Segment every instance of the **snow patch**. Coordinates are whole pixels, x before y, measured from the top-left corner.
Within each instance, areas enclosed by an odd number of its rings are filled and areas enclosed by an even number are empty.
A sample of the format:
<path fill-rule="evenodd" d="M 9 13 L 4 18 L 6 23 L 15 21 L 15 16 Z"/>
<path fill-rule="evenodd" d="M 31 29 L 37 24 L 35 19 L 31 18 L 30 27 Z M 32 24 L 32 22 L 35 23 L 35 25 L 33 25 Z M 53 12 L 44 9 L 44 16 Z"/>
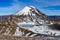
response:
<path fill-rule="evenodd" d="M 25 33 L 22 33 L 20 30 L 19 32 L 19 28 L 18 26 L 14 35 L 17 36 L 21 36 Z"/>

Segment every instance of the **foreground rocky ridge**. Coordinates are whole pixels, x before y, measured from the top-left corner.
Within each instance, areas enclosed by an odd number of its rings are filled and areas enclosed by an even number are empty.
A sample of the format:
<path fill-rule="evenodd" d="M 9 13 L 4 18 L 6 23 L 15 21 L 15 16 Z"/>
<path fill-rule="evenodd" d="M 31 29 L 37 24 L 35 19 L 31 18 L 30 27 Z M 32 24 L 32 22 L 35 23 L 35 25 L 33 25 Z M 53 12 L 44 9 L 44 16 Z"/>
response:
<path fill-rule="evenodd" d="M 26 37 L 14 36 L 8 36 L 0 35 L 0 40 L 60 40 L 60 38 L 48 38 L 36 37 Z"/>
<path fill-rule="evenodd" d="M 33 32 L 28 30 L 20 27 L 15 23 L 13 17 L 11 17 L 13 16 L 9 17 L 6 19 L 2 19 L 4 20 L 0 19 L 0 34 L 5 35 L 10 35 L 11 36 L 15 34 L 17 28 L 20 28 L 17 30 L 19 30 L 25 33 L 26 34 L 25 32 L 29 31 L 27 32 L 35 33 Z"/>

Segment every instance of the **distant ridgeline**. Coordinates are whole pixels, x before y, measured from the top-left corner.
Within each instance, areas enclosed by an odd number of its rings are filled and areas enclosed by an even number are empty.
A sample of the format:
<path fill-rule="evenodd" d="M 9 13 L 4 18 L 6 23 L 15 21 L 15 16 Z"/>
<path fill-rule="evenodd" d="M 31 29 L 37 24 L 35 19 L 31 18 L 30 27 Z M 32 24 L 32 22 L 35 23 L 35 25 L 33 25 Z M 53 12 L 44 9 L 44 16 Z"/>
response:
<path fill-rule="evenodd" d="M 60 19 L 60 16 L 49 16 L 47 17 L 54 18 L 59 17 Z"/>
<path fill-rule="evenodd" d="M 6 19 L 11 16 L 9 15 L 2 15 L 4 16 L 0 16 L 0 19 Z"/>
<path fill-rule="evenodd" d="M 12 15 L 2 15 L 4 16 L 0 16 L 0 20 L 2 18 L 7 18 L 11 16 Z M 50 18 L 60 18 L 60 16 L 47 16 Z"/>

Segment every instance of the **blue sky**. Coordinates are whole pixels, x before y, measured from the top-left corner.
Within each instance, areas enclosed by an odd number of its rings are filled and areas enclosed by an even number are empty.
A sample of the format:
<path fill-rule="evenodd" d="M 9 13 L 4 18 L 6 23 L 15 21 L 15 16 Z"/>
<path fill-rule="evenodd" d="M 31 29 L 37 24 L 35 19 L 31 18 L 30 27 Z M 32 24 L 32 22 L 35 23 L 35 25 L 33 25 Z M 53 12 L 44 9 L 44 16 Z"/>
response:
<path fill-rule="evenodd" d="M 0 0 L 0 15 L 8 15 L 13 14 L 20 10 L 26 6 L 33 6 L 40 10 L 41 12 L 47 15 L 60 15 L 60 0 Z"/>

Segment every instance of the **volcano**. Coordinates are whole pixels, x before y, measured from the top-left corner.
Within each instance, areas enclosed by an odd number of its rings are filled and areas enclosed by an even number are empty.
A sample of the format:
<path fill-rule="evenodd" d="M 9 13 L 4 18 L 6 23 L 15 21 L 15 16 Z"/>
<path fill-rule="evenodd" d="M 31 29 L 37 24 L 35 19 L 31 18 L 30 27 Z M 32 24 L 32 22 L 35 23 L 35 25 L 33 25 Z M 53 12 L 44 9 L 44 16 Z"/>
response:
<path fill-rule="evenodd" d="M 51 30 L 50 25 L 52 25 L 54 21 L 51 21 L 51 18 L 44 14 L 36 8 L 32 6 L 27 6 L 23 8 L 23 9 L 12 15 L 6 16 L 1 16 L 0 19 L 0 34 L 4 35 L 15 36 L 21 36 L 32 37 L 39 36 L 43 35 L 41 36 L 45 35 L 46 37 L 46 35 L 53 36 L 59 36 L 60 35 L 60 31 L 58 30 L 52 29 Z"/>

